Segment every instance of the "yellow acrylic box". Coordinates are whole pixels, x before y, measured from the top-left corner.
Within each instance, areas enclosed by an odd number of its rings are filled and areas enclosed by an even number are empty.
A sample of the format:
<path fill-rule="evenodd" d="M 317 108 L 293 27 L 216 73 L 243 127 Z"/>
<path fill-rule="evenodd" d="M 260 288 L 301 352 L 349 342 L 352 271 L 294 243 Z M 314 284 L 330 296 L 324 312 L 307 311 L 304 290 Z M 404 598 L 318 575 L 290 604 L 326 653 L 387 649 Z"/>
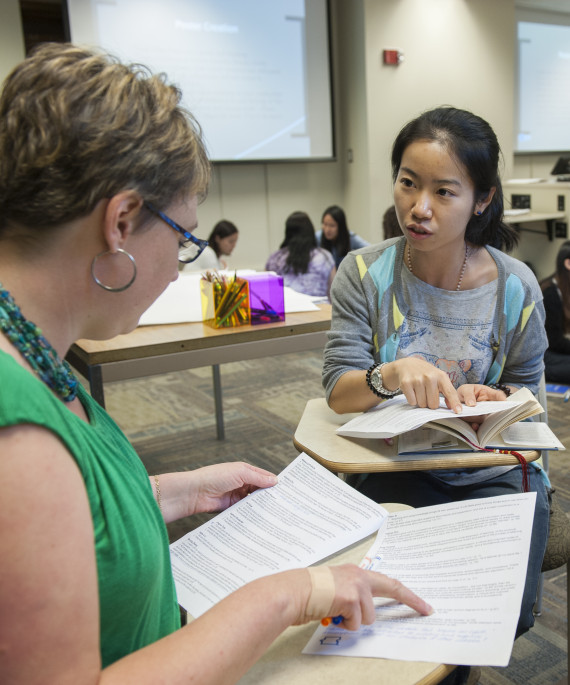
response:
<path fill-rule="evenodd" d="M 249 284 L 244 278 L 214 274 L 210 274 L 210 278 L 202 278 L 200 282 L 202 311 L 203 322 L 214 328 L 234 327 L 249 324 L 251 320 L 249 290 Z"/>

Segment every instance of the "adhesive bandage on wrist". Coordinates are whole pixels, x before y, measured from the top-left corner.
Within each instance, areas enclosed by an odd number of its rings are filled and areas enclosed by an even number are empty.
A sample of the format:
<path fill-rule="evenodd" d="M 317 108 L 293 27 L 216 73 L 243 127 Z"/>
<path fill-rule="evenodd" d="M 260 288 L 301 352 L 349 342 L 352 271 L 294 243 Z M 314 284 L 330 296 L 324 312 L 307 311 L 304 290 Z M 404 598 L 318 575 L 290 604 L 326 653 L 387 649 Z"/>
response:
<path fill-rule="evenodd" d="M 308 567 L 311 580 L 312 587 L 306 608 L 305 615 L 308 620 L 320 620 L 321 618 L 330 614 L 333 604 L 335 596 L 335 583 L 333 574 L 329 567 L 326 566 Z"/>
<path fill-rule="evenodd" d="M 160 511 L 162 514 L 162 503 L 159 479 L 158 475 L 154 475 L 154 479 L 156 492 L 156 500 Z"/>

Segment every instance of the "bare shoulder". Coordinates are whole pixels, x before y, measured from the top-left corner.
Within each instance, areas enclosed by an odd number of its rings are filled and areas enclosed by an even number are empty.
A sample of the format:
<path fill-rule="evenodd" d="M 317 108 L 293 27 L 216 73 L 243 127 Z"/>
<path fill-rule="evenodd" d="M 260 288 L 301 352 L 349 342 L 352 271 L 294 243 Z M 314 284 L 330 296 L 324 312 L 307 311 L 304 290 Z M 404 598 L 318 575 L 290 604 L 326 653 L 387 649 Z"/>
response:
<path fill-rule="evenodd" d="M 0 588 L 0 643 L 5 647 L 0 668 L 0 679 L 3 683 L 22 682 L 71 683 L 75 669 L 76 682 L 87 682 L 89 678 L 78 678 L 77 674 L 95 674 L 99 668 L 98 607 L 97 578 L 91 514 L 82 476 L 74 461 L 63 445 L 51 432 L 37 426 L 24 425 L 0 429 L 0 450 L 3 468 L 2 503 L 0 510 L 0 543 L 2 549 L 9 552 L 3 555 Z"/>

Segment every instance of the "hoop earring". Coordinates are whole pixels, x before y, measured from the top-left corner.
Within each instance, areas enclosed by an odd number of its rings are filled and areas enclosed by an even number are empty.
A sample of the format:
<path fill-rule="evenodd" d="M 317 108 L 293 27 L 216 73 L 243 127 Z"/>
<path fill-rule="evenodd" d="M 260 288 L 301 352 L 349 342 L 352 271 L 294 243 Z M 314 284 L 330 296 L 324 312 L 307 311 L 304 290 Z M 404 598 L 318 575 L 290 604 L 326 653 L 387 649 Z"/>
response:
<path fill-rule="evenodd" d="M 132 285 L 136 278 L 137 272 L 136 262 L 133 256 L 125 250 L 118 248 L 116 253 L 112 253 L 109 251 L 102 252 L 95 256 L 91 264 L 91 274 L 94 281 L 98 286 L 109 292 L 121 292 L 127 290 Z M 98 258 L 108 254 L 110 255 L 117 254 L 122 254 L 128 257 L 131 263 L 133 270 L 133 275 L 126 285 L 119 287 L 108 286 L 101 281 L 95 274 L 95 269 Z"/>

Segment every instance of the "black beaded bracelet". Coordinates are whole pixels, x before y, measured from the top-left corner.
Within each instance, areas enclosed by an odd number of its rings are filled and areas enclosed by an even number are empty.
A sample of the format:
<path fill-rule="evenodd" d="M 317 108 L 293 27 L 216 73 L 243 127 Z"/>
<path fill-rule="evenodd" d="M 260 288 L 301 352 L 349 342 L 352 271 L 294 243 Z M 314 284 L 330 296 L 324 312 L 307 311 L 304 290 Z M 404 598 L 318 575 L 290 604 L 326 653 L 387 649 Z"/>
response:
<path fill-rule="evenodd" d="M 499 383 L 494 383 L 487 386 L 491 388 L 502 391 L 506 396 L 508 398 L 512 393 L 511 389 L 507 385 Z"/>
<path fill-rule="evenodd" d="M 367 369 L 366 376 L 366 382 L 370 390 L 377 396 L 385 399 L 383 395 L 372 385 L 371 380 L 371 374 L 378 364 L 374 363 Z"/>
<path fill-rule="evenodd" d="M 369 388 L 375 395 L 383 399 L 390 399 L 395 396 L 401 394 L 401 392 L 399 388 L 393 391 L 391 391 L 381 386 L 381 389 L 375 387 L 372 382 L 371 379 L 372 372 L 377 368 L 380 370 L 385 363 L 378 364 L 374 363 L 369 368 L 366 373 L 366 381 Z"/>

